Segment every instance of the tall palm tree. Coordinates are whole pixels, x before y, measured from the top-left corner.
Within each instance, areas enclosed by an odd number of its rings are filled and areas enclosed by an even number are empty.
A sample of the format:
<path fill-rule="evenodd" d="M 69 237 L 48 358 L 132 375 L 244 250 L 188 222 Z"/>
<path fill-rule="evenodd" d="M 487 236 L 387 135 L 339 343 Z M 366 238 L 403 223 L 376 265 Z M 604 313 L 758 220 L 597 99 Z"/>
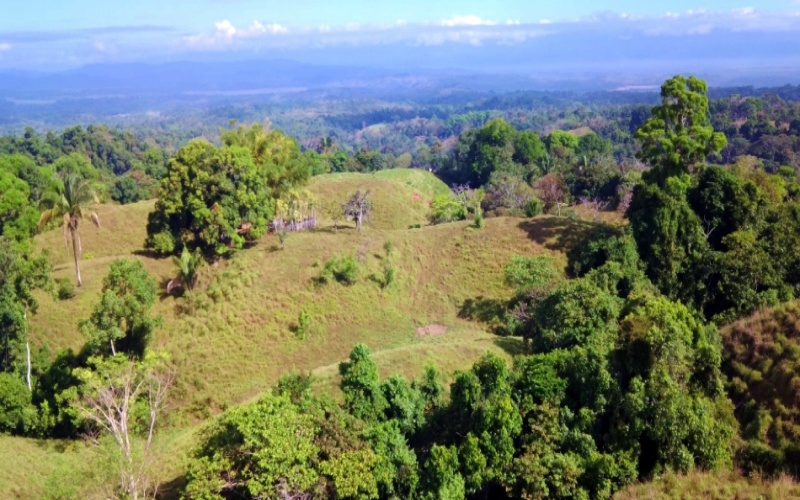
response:
<path fill-rule="evenodd" d="M 63 178 L 63 182 L 56 185 L 55 189 L 42 198 L 41 204 L 44 209 L 39 221 L 39 230 L 52 221 L 62 219 L 63 223 L 62 227 L 65 243 L 68 250 L 68 237 L 71 239 L 78 287 L 82 286 L 79 264 L 79 256 L 82 251 L 79 229 L 80 221 L 88 216 L 99 229 L 100 223 L 97 214 L 89 209 L 91 205 L 100 202 L 90 183 L 75 173 L 68 173 Z"/>

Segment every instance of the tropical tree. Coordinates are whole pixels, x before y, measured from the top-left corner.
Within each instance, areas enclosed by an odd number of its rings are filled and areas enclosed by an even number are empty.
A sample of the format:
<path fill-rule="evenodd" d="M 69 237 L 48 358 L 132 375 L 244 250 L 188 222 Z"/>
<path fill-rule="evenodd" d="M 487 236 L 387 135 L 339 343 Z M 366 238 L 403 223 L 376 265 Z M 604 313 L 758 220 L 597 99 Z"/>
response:
<path fill-rule="evenodd" d="M 62 227 L 65 243 L 68 249 L 68 238 L 71 239 L 78 287 L 82 286 L 79 263 L 79 257 L 82 250 L 79 229 L 81 220 L 88 217 L 96 227 L 100 228 L 100 222 L 96 213 L 90 210 L 91 205 L 99 202 L 97 195 L 89 182 L 76 174 L 68 173 L 63 176 L 63 182 L 57 184 L 54 190 L 46 194 L 40 202 L 44 210 L 40 218 L 38 226 L 40 230 L 53 220 L 63 219 Z"/>
<path fill-rule="evenodd" d="M 678 75 L 666 81 L 661 88 L 662 104 L 653 108 L 651 117 L 636 131 L 635 136 L 641 147 L 638 157 L 654 167 L 651 176 L 661 184 L 667 177 L 688 173 L 696 166 L 702 164 L 707 156 L 721 151 L 728 143 L 724 133 L 714 131 L 710 118 L 706 82 L 693 76 L 688 78 Z"/>
<path fill-rule="evenodd" d="M 160 317 L 150 316 L 149 312 L 157 296 L 157 287 L 155 279 L 147 272 L 139 260 L 117 260 L 111 263 L 108 275 L 104 278 L 102 293 L 99 302 L 95 304 L 91 316 L 79 322 L 80 331 L 86 336 L 88 350 L 93 354 L 107 354 L 116 355 L 118 350 L 132 356 L 141 358 L 154 330 L 160 325 Z"/>

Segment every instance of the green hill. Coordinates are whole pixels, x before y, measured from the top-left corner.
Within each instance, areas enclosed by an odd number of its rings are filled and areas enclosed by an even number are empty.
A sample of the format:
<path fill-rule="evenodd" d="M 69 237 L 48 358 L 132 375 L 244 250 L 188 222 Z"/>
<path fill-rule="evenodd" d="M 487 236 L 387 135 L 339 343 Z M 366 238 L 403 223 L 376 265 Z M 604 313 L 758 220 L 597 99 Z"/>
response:
<path fill-rule="evenodd" d="M 512 255 L 550 254 L 561 267 L 567 263 L 563 252 L 588 225 L 579 221 L 542 217 L 534 219 L 501 218 L 487 219 L 485 229 L 475 230 L 466 222 L 407 229 L 411 224 L 426 224 L 428 201 L 448 188 L 427 171 L 399 170 L 370 174 L 338 174 L 316 177 L 308 189 L 321 199 L 346 199 L 355 189 L 371 190 L 374 213 L 360 235 L 351 224 L 336 232 L 325 226 L 315 231 L 289 234 L 282 250 L 275 235 L 267 235 L 258 244 L 204 270 L 195 294 L 179 298 L 164 296 L 153 309 L 165 319 L 151 345 L 169 353 L 179 375 L 173 395 L 173 419 L 185 428 L 166 431 L 162 439 L 179 442 L 162 456 L 168 474 L 180 473 L 174 454 L 187 451 L 194 431 L 185 422 L 198 422 L 221 409 L 250 400 L 272 386 L 281 374 L 294 370 L 312 371 L 320 391 L 338 384 L 338 365 L 358 341 L 368 344 L 383 375 L 402 373 L 408 376 L 419 375 L 426 365 L 435 364 L 444 374 L 468 366 L 488 350 L 507 357 L 521 348 L 515 339 L 496 337 L 483 323 L 469 319 L 513 293 L 503 282 L 502 269 Z M 36 344 L 46 343 L 52 348 L 80 348 L 84 341 L 77 327 L 78 319 L 88 316 L 110 264 L 116 258 L 140 259 L 161 284 L 173 276 L 171 259 L 155 259 L 142 252 L 147 214 L 152 208 L 152 201 L 130 205 L 98 207 L 101 229 L 85 226 L 82 230 L 84 255 L 81 264 L 84 285 L 75 298 L 63 302 L 41 294 L 40 312 L 32 319 L 32 335 Z M 336 255 L 354 255 L 361 261 L 359 282 L 349 287 L 336 283 L 321 286 L 314 282 L 326 260 Z M 61 463 L 77 460 L 74 450 L 61 454 L 61 458 L 44 460 L 56 451 L 28 449 L 24 440 L 0 438 L 0 457 L 9 455 L 22 446 L 28 455 L 37 454 L 38 475 L 45 477 Z M 74 279 L 74 270 L 59 229 L 37 237 L 38 246 L 51 252 L 56 278 Z M 383 290 L 370 276 L 380 272 L 384 258 L 396 269 L 395 283 Z M 301 310 L 311 316 L 310 333 L 302 340 L 293 333 Z M 22 492 L 0 488 L 0 497 L 29 496 L 34 490 Z M 393 251 L 387 257 L 384 242 L 392 241 Z"/>
<path fill-rule="evenodd" d="M 546 217 L 528 220 L 512 218 L 489 219 L 483 230 L 475 230 L 466 222 L 407 229 L 412 224 L 426 224 L 427 201 L 447 188 L 430 173 L 416 170 L 400 170 L 369 174 L 335 174 L 315 178 L 308 189 L 321 199 L 345 199 L 356 189 L 370 189 L 375 211 L 360 235 L 351 224 L 335 233 L 326 226 L 316 231 L 289 234 L 282 250 L 275 235 L 267 235 L 257 245 L 203 270 L 197 291 L 190 297 L 164 296 L 153 309 L 165 319 L 152 342 L 153 348 L 168 352 L 178 372 L 178 382 L 173 394 L 174 421 L 199 421 L 224 408 L 252 399 L 270 387 L 280 375 L 292 370 L 313 371 L 320 391 L 338 383 L 338 364 L 359 341 L 368 344 L 383 375 L 399 372 L 413 377 L 431 363 L 446 373 L 468 366 L 488 350 L 506 356 L 520 348 L 516 340 L 491 335 L 485 324 L 467 319 L 469 309 L 491 308 L 495 301 L 509 297 L 512 291 L 503 284 L 502 269 L 511 256 L 547 253 L 563 266 L 566 262 L 563 252 L 586 223 Z M 87 226 L 82 229 L 83 255 L 81 262 L 84 285 L 75 298 L 63 302 L 41 294 L 39 313 L 31 320 L 34 343 L 51 347 L 79 349 L 84 341 L 76 326 L 80 318 L 87 317 L 111 262 L 118 258 L 139 259 L 162 284 L 173 276 L 171 259 L 155 259 L 142 252 L 147 214 L 152 208 L 152 201 L 130 205 L 98 207 L 101 229 Z M 63 463 L 78 459 L 75 451 L 59 452 L 60 458 L 44 460 L 57 451 L 30 448 L 24 440 L 5 438 L 0 439 L 0 456 L 11 456 L 22 446 L 38 476 L 46 477 Z M 327 258 L 348 254 L 361 260 L 359 281 L 350 287 L 335 283 L 321 286 L 314 282 Z M 66 252 L 60 229 L 36 237 L 38 246 L 51 252 L 56 278 L 74 279 L 72 260 Z M 163 458 L 167 470 L 179 474 L 173 454 L 188 450 L 193 430 L 173 428 L 162 439 L 178 441 Z M 384 258 L 396 269 L 396 281 L 385 290 L 369 277 L 379 272 Z M 311 316 L 310 333 L 302 340 L 292 333 L 302 309 Z M 26 497 L 36 492 L 0 488 L 0 497 Z M 385 255 L 384 242 L 393 241 L 391 256 Z"/>

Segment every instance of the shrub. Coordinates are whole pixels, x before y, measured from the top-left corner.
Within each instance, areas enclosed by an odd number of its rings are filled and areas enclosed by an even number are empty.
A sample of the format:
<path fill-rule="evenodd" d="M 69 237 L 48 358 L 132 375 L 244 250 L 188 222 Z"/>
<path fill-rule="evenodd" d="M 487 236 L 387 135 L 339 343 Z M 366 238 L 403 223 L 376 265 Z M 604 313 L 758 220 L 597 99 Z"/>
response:
<path fill-rule="evenodd" d="M 544 202 L 537 198 L 531 198 L 525 203 L 524 208 L 525 215 L 529 217 L 533 217 L 542 213 L 544 209 Z"/>
<path fill-rule="evenodd" d="M 508 265 L 504 268 L 505 280 L 508 285 L 520 290 L 527 290 L 532 288 L 548 286 L 559 279 L 559 273 L 554 264 L 552 258 L 546 255 L 538 255 L 533 257 L 513 256 Z"/>
<path fill-rule="evenodd" d="M 474 216 L 474 226 L 476 229 L 480 229 L 484 227 L 484 217 L 481 211 L 477 211 Z"/>
<path fill-rule="evenodd" d="M 383 268 L 383 275 L 382 288 L 386 288 L 391 285 L 394 281 L 396 272 L 394 267 L 388 261 L 384 261 Z"/>
<path fill-rule="evenodd" d="M 358 263 L 353 256 L 348 255 L 346 256 L 336 256 L 326 261 L 319 279 L 320 283 L 326 283 L 333 280 L 346 285 L 352 285 L 357 281 L 359 268 Z"/>
<path fill-rule="evenodd" d="M 383 247 L 385 251 L 387 257 L 391 255 L 392 252 L 394 247 L 393 242 L 390 240 L 386 240 L 384 243 Z"/>
<path fill-rule="evenodd" d="M 175 238 L 168 232 L 160 232 L 153 235 L 148 241 L 148 246 L 152 248 L 152 250 L 159 254 L 168 255 L 174 253 L 176 246 Z"/>
<path fill-rule="evenodd" d="M 75 287 L 73 283 L 69 279 L 63 278 L 58 280 L 57 287 L 57 295 L 60 300 L 68 300 L 76 296 L 76 292 Z"/>
<path fill-rule="evenodd" d="M 462 220 L 466 217 L 467 213 L 466 209 L 463 204 L 456 200 L 449 194 L 442 194 L 435 197 L 431 204 L 431 220 L 434 224 L 450 222 Z"/>
<path fill-rule="evenodd" d="M 311 322 L 311 318 L 309 314 L 306 310 L 301 310 L 298 317 L 298 323 L 295 334 L 301 339 L 305 338 L 305 337 L 309 330 Z"/>

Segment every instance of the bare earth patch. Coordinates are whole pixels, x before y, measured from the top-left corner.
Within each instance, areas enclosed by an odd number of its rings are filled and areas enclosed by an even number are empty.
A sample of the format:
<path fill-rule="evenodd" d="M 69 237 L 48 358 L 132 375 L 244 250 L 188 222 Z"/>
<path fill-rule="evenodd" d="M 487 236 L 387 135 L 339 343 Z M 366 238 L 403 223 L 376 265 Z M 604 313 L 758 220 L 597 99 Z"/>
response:
<path fill-rule="evenodd" d="M 448 331 L 448 327 L 440 324 L 428 324 L 430 325 L 423 326 L 416 329 L 417 336 L 431 336 L 444 334 Z"/>

